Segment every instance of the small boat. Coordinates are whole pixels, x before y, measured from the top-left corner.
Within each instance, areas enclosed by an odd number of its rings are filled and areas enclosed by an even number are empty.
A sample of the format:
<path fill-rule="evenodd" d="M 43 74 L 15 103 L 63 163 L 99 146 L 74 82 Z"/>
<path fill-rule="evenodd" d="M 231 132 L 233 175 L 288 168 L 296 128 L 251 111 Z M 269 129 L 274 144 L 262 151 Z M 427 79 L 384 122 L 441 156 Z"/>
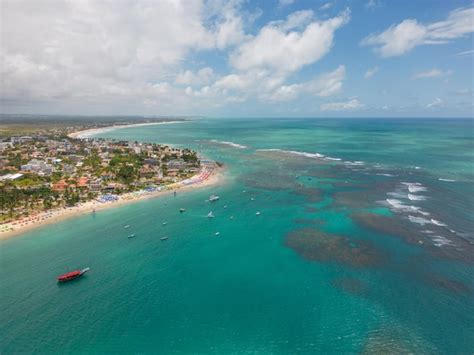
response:
<path fill-rule="evenodd" d="M 126 238 L 131 239 L 135 237 L 135 234 L 132 234 L 130 235 Z"/>
<path fill-rule="evenodd" d="M 90 270 L 90 268 L 88 267 L 81 270 L 77 270 L 66 273 L 57 277 L 57 281 L 60 283 L 71 281 L 80 277 Z"/>
<path fill-rule="evenodd" d="M 130 225 L 126 225 L 122 228 L 127 229 L 131 226 Z"/>
<path fill-rule="evenodd" d="M 163 222 L 162 224 L 163 226 L 167 225 L 167 222 Z"/>
<path fill-rule="evenodd" d="M 224 209 L 228 208 L 227 207 L 227 205 L 224 205 Z"/>
<path fill-rule="evenodd" d="M 230 216 L 230 219 L 234 219 L 234 216 Z"/>
<path fill-rule="evenodd" d="M 161 241 L 165 241 L 169 239 L 169 237 L 161 237 L 160 239 Z"/>
<path fill-rule="evenodd" d="M 179 212 L 182 213 L 186 211 L 186 209 L 182 208 L 180 208 Z"/>
<path fill-rule="evenodd" d="M 258 212 L 256 212 L 256 216 L 259 216 L 261 214 L 258 210 Z"/>
<path fill-rule="evenodd" d="M 220 232 L 216 232 L 215 235 L 215 236 L 219 236 L 220 234 Z"/>
<path fill-rule="evenodd" d="M 251 200 L 252 201 L 256 200 L 252 197 Z"/>
<path fill-rule="evenodd" d="M 207 216 L 209 218 L 214 218 L 214 215 L 212 211 L 210 211 Z"/>
<path fill-rule="evenodd" d="M 213 202 L 219 200 L 220 197 L 217 195 L 211 195 L 209 198 L 209 202 Z"/>

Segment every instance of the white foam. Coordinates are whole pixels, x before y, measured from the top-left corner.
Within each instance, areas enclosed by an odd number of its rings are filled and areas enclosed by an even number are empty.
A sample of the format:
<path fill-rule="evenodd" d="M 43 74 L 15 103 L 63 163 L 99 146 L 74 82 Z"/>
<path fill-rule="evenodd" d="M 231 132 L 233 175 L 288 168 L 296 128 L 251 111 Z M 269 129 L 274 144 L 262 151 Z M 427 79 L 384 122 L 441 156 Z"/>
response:
<path fill-rule="evenodd" d="M 362 161 L 344 161 L 345 164 L 351 166 L 360 166 L 366 164 Z"/>
<path fill-rule="evenodd" d="M 339 158 L 326 157 L 325 159 L 327 160 L 334 161 L 341 161 L 341 159 Z"/>
<path fill-rule="evenodd" d="M 266 152 L 280 152 L 282 153 L 295 155 L 302 156 L 310 158 L 317 158 L 319 159 L 324 158 L 324 155 L 317 153 L 302 152 L 298 151 L 293 151 L 278 149 L 257 149 L 257 151 Z"/>
<path fill-rule="evenodd" d="M 423 226 L 427 224 L 432 224 L 431 220 L 426 219 L 421 217 L 418 217 L 410 215 L 409 214 L 408 218 L 412 223 L 416 223 L 421 225 Z"/>
<path fill-rule="evenodd" d="M 376 173 L 376 175 L 382 176 L 393 177 L 394 175 L 387 173 Z"/>
<path fill-rule="evenodd" d="M 438 178 L 439 181 L 450 182 L 456 182 L 456 180 L 452 179 Z"/>
<path fill-rule="evenodd" d="M 418 195 L 408 194 L 408 199 L 412 200 L 413 201 L 419 201 L 426 200 L 426 197 L 424 196 Z"/>
<path fill-rule="evenodd" d="M 412 212 L 419 213 L 428 217 L 429 213 L 422 210 L 418 207 L 410 205 L 406 205 L 401 201 L 397 199 L 386 199 L 386 201 L 391 207 L 393 209 L 397 211 L 408 212 Z"/>
<path fill-rule="evenodd" d="M 448 226 L 444 223 L 434 219 L 431 219 L 431 222 L 436 225 L 439 226 L 445 227 Z"/>
<path fill-rule="evenodd" d="M 433 242 L 434 245 L 440 247 L 444 245 L 448 245 L 453 244 L 451 241 L 444 237 L 437 235 L 436 235 L 432 237 Z"/>
<path fill-rule="evenodd" d="M 417 182 L 413 183 L 407 182 L 402 182 L 402 184 L 407 186 L 410 193 L 415 193 L 423 191 L 427 191 L 427 188 L 422 185 L 422 184 Z"/>
<path fill-rule="evenodd" d="M 236 143 L 229 141 L 225 141 L 211 140 L 211 142 L 219 144 L 221 144 L 233 147 L 235 148 L 244 149 L 248 148 L 247 146 Z"/>

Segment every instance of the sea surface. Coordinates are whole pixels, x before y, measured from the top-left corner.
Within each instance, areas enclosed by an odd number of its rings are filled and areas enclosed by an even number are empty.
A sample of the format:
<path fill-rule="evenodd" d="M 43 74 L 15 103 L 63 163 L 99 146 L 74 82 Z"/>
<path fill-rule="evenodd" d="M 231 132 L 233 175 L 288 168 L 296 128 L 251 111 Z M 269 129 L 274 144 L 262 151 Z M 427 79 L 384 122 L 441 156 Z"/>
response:
<path fill-rule="evenodd" d="M 160 143 L 196 149 L 203 156 L 225 164 L 223 180 L 217 185 L 135 203 L 46 226 L 24 235 L 0 242 L 0 352 L 79 353 L 243 354 L 383 353 L 470 354 L 474 352 L 474 171 L 473 120 L 389 119 L 201 119 L 182 123 L 121 129 L 102 133 L 102 137 Z M 55 277 L 65 271 L 89 266 L 92 270 L 81 279 L 58 286 Z M 219 202 L 207 202 L 210 194 L 219 194 Z M 216 218 L 205 217 L 212 210 Z"/>

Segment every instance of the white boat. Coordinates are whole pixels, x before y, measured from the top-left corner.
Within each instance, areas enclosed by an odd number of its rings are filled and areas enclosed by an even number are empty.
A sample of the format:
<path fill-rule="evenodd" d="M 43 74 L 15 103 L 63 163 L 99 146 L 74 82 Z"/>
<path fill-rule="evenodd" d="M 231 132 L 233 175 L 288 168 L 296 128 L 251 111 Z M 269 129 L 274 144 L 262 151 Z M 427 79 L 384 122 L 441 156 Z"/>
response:
<path fill-rule="evenodd" d="M 256 216 L 259 216 L 261 214 L 258 210 L 258 212 L 256 212 Z"/>
<path fill-rule="evenodd" d="M 209 202 L 213 202 L 219 200 L 220 197 L 217 195 L 211 195 L 209 198 Z"/>
<path fill-rule="evenodd" d="M 209 218 L 214 218 L 214 215 L 212 211 L 210 211 L 207 216 Z"/>
<path fill-rule="evenodd" d="M 126 225 L 122 228 L 127 229 L 131 226 L 130 225 Z"/>
<path fill-rule="evenodd" d="M 220 232 L 216 232 L 215 235 L 215 236 L 219 236 L 220 234 Z"/>
<path fill-rule="evenodd" d="M 169 237 L 161 237 L 160 240 L 163 241 L 168 240 Z"/>
<path fill-rule="evenodd" d="M 128 236 L 128 239 L 131 239 L 135 237 L 135 234 L 132 234 Z"/>
<path fill-rule="evenodd" d="M 167 222 L 163 222 L 162 224 L 163 226 L 167 225 Z"/>

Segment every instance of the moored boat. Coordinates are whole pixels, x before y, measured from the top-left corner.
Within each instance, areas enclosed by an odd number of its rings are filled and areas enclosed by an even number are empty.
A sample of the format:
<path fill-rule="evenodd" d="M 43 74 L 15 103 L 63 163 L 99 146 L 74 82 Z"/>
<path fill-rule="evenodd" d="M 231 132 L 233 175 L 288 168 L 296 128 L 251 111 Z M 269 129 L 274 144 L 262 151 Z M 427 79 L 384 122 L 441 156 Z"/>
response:
<path fill-rule="evenodd" d="M 212 211 L 210 211 L 207 216 L 209 218 L 214 218 L 214 215 Z"/>
<path fill-rule="evenodd" d="M 90 270 L 90 268 L 88 267 L 81 270 L 77 270 L 66 273 L 57 277 L 57 281 L 60 283 L 71 281 L 80 277 Z"/>
<path fill-rule="evenodd" d="M 220 197 L 217 195 L 213 195 L 215 194 L 211 195 L 209 198 L 209 201 L 212 202 L 219 200 Z"/>

